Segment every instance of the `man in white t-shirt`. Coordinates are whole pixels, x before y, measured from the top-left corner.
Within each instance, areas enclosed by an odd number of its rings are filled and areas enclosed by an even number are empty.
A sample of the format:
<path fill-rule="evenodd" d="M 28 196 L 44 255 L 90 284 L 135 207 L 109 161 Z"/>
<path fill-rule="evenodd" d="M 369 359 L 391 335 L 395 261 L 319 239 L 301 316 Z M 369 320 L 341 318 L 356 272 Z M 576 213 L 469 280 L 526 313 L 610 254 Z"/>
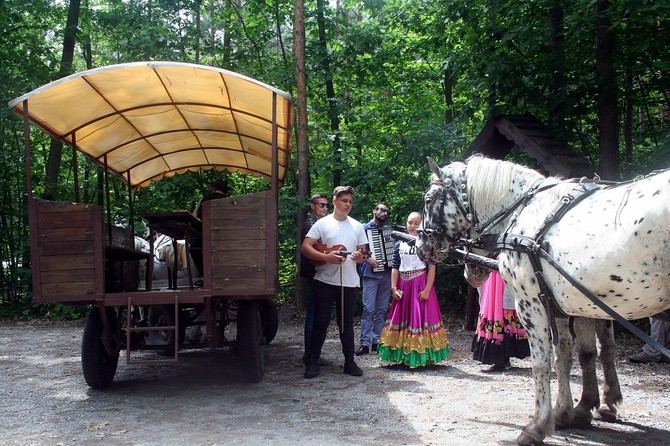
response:
<path fill-rule="evenodd" d="M 314 288 L 314 321 L 309 347 L 306 353 L 306 363 L 305 378 L 314 378 L 320 374 L 318 362 L 326 336 L 334 304 L 337 311 L 337 322 L 340 329 L 340 339 L 345 360 L 344 373 L 354 376 L 361 376 L 363 372 L 354 361 L 354 337 L 353 318 L 360 280 L 357 270 L 357 263 L 361 263 L 365 258 L 368 241 L 362 224 L 348 215 L 352 209 L 354 190 L 349 186 L 339 186 L 334 189 L 332 201 L 334 209 L 332 213 L 316 221 L 303 240 L 301 247 L 302 254 L 316 262 L 321 264 L 317 266 L 313 284 Z"/>

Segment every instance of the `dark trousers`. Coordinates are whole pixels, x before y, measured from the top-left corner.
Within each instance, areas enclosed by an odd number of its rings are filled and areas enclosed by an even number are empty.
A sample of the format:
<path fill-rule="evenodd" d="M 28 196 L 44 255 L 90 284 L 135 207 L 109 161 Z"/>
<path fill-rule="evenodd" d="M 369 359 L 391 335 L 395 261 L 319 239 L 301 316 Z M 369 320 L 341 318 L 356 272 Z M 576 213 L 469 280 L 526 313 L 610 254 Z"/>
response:
<path fill-rule="evenodd" d="M 337 322 L 338 328 L 342 320 L 342 313 L 341 302 L 343 289 L 344 299 L 344 327 L 340 331 L 340 339 L 345 360 L 354 360 L 354 333 L 353 320 L 355 303 L 358 295 L 358 289 L 354 287 L 343 287 L 326 284 L 318 280 L 314 280 L 314 320 L 307 357 L 308 362 L 315 363 L 321 355 L 321 351 L 326 338 L 333 307 L 336 306 Z"/>
<path fill-rule="evenodd" d="M 302 277 L 305 294 L 305 325 L 304 329 L 305 359 L 307 356 L 311 340 L 311 335 L 314 322 L 314 295 L 313 278 Z"/>

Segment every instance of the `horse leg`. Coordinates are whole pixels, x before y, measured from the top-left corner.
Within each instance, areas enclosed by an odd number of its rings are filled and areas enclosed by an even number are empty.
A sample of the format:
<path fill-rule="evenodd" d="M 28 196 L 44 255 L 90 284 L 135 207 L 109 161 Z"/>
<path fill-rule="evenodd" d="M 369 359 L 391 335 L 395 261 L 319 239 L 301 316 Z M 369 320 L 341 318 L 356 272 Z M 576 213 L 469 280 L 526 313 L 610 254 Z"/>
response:
<path fill-rule="evenodd" d="M 549 323 L 546 311 L 537 300 L 523 301 L 517 300 L 516 305 L 518 313 L 527 334 L 530 348 L 532 365 L 532 372 L 535 388 L 535 413 L 532 421 L 524 427 L 517 439 L 517 444 L 524 446 L 540 445 L 545 437 L 553 432 L 554 423 L 551 402 L 550 380 L 552 347 Z"/>
<path fill-rule="evenodd" d="M 616 420 L 617 412 L 617 405 L 621 403 L 623 399 L 616 369 L 616 347 L 614 337 L 613 321 L 604 320 L 597 320 L 595 323 L 596 334 L 600 343 L 600 362 L 603 369 L 604 378 L 603 391 L 603 400 L 605 404 L 598 409 L 599 416 L 605 421 L 612 422 Z"/>
<path fill-rule="evenodd" d="M 572 369 L 573 362 L 572 355 L 574 341 L 570 332 L 567 318 L 562 318 L 556 320 L 559 336 L 559 342 L 555 349 L 556 352 L 554 366 L 557 377 L 558 385 L 558 391 L 557 400 L 555 408 L 555 424 L 556 428 L 560 429 L 568 427 L 572 424 L 573 418 L 573 403 L 570 382 L 570 373 Z"/>
<path fill-rule="evenodd" d="M 596 366 L 597 352 L 595 335 L 595 320 L 591 319 L 578 317 L 574 319 L 573 325 L 575 334 L 578 357 L 582 372 L 582 392 L 580 400 L 575 408 L 572 425 L 576 427 L 588 427 L 591 423 L 593 419 L 592 410 L 598 407 L 600 403 L 598 389 L 598 381 L 596 373 Z"/>

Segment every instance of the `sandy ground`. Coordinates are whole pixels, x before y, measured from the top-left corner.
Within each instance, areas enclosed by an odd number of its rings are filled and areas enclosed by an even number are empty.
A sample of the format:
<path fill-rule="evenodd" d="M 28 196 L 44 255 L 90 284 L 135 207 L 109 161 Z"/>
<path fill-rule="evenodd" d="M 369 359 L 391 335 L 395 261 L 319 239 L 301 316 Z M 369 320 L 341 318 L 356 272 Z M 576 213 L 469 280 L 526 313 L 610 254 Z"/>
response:
<path fill-rule="evenodd" d="M 4 322 L 0 326 L 0 403 L 3 407 L 0 444 L 5 445 L 451 445 L 513 445 L 523 425 L 527 423 L 533 411 L 533 387 L 529 361 L 513 360 L 513 369 L 497 374 L 482 373 L 483 366 L 469 358 L 470 333 L 463 331 L 459 322 L 448 324 L 453 356 L 442 365 L 410 370 L 402 366 L 384 366 L 372 355 L 357 359 L 365 374 L 361 378 L 342 374 L 339 340 L 334 329 L 329 335 L 323 356 L 336 361 L 334 366 L 322 368 L 322 375 L 309 381 L 302 378 L 302 318 L 284 311 L 277 338 L 266 349 L 267 372 L 263 383 L 244 384 L 237 360 L 231 351 L 190 350 L 181 352 L 178 365 L 126 365 L 123 351 L 114 383 L 107 389 L 98 392 L 87 387 L 81 374 L 80 349 L 83 322 L 51 324 L 13 324 Z M 633 365 L 627 362 L 624 355 L 638 350 L 639 344 L 619 347 L 618 368 L 625 400 L 615 424 L 596 420 L 591 429 L 571 429 L 559 431 L 545 441 L 546 445 L 610 445 L 645 446 L 670 444 L 670 364 Z M 579 396 L 579 369 L 573 370 L 573 395 Z"/>

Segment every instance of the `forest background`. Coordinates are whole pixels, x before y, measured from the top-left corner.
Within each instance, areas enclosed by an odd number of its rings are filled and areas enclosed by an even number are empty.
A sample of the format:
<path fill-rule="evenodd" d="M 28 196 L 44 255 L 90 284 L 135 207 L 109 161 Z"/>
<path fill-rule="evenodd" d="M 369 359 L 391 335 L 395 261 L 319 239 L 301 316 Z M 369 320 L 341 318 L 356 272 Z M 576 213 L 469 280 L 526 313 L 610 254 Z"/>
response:
<path fill-rule="evenodd" d="M 420 209 L 429 177 L 426 155 L 444 164 L 458 159 L 492 115 L 532 113 L 594 165 L 594 173 L 605 179 L 625 179 L 670 165 L 670 2 L 650 0 L 330 0 L 16 0 L 0 0 L 0 81 L 4 103 L 49 82 L 72 73 L 112 64 L 148 60 L 166 60 L 211 65 L 240 73 L 294 94 L 297 116 L 291 168 L 279 198 L 280 272 L 279 304 L 295 300 L 300 308 L 300 290 L 295 284 L 298 231 L 306 214 L 308 196 L 317 192 L 330 193 L 335 185 L 351 184 L 357 192 L 352 217 L 367 222 L 376 203 L 383 200 L 392 210 L 390 224 L 403 224 L 408 212 Z M 57 305 L 32 305 L 22 122 L 5 107 L 0 107 L 0 316 L 25 317 L 46 314 L 77 318 L 79 310 Z M 264 181 L 235 174 L 204 171 L 175 176 L 137 192 L 137 213 L 193 208 L 211 180 L 226 175 L 235 195 L 265 188 Z M 73 200 L 72 153 L 36 130 L 32 131 L 34 195 L 61 200 Z M 461 269 L 441 266 L 437 286 L 444 311 L 461 315 L 465 304 Z M 88 163 L 78 162 L 82 201 L 98 203 L 103 199 L 101 171 Z M 113 212 L 120 212 L 127 202 L 127 189 L 113 181 Z M 515 151 L 510 158 L 533 167 L 538 163 Z"/>

